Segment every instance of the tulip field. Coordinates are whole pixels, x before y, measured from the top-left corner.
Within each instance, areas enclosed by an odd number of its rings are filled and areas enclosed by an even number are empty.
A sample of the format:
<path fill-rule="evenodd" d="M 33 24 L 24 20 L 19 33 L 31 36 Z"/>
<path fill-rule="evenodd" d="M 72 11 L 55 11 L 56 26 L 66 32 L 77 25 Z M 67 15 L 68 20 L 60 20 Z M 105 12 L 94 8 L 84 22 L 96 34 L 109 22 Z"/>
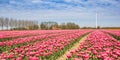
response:
<path fill-rule="evenodd" d="M 0 31 L 0 60 L 59 60 L 60 57 L 64 55 L 66 56 L 65 60 L 120 60 L 120 30 L 90 30 L 84 29 L 82 30 L 32 30 L 10 31 Z M 83 37 L 86 37 L 83 41 L 79 43 L 79 47 L 78 47 L 75 49 L 71 50 L 72 47 L 76 47 L 74 45 L 78 42 L 82 40 Z M 66 51 L 68 51 L 67 55 L 66 52 Z"/>
<path fill-rule="evenodd" d="M 83 42 L 78 46 L 80 47 L 75 50 L 70 51 L 70 52 L 71 53 L 67 54 L 68 60 L 120 60 L 120 41 L 119 41 L 111 36 L 107 34 L 100 31 L 95 31 L 93 32 L 86 38 L 84 42 Z M 112 33 L 116 33 L 114 32 L 109 32 Z"/>

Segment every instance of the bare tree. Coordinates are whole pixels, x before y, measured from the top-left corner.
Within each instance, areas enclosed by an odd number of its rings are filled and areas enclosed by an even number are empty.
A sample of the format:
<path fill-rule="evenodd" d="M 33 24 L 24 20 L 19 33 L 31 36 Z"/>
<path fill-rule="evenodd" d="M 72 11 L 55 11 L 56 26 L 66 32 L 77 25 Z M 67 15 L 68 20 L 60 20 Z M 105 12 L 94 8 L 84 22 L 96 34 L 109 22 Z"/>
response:
<path fill-rule="evenodd" d="M 9 23 L 10 28 L 12 28 L 16 25 L 13 24 L 15 23 L 13 19 L 11 19 L 10 18 Z"/>
<path fill-rule="evenodd" d="M 0 26 L 2 29 L 3 31 L 4 23 L 3 21 L 4 21 L 3 17 L 0 17 Z"/>
<path fill-rule="evenodd" d="M 4 27 L 8 29 L 7 30 L 10 28 L 20 29 L 24 28 L 23 29 L 29 28 L 30 26 L 31 29 L 35 29 L 33 28 L 36 27 L 35 30 L 38 26 L 38 22 L 37 21 L 29 20 L 18 20 L 6 18 L 0 17 L 0 26 L 2 29 L 3 31 Z"/>
<path fill-rule="evenodd" d="M 4 20 L 4 25 L 7 29 L 8 31 L 9 24 L 9 20 L 10 19 L 6 18 Z"/>

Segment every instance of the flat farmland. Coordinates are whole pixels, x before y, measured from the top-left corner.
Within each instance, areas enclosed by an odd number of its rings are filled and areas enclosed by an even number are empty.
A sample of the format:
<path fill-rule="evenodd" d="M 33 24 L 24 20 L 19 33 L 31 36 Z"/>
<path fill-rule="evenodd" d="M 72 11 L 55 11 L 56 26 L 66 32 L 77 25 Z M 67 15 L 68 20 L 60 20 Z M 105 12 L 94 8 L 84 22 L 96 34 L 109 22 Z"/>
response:
<path fill-rule="evenodd" d="M 12 31 L 0 31 L 0 60 L 120 60 L 120 30 L 92 30 L 83 29 L 79 30 L 30 30 Z"/>

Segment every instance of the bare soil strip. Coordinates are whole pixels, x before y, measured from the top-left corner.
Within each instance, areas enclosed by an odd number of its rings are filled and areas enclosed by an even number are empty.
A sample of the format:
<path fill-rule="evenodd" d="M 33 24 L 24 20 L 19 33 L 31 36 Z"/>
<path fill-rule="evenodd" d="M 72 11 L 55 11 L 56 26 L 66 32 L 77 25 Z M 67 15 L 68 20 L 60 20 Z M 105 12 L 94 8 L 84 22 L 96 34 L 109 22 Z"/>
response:
<path fill-rule="evenodd" d="M 85 39 L 89 34 L 85 36 L 80 39 L 80 41 L 75 44 L 74 45 L 74 46 L 67 51 L 66 50 L 65 54 L 58 58 L 57 60 L 66 60 L 67 59 L 66 54 L 67 54 L 72 50 L 74 50 L 78 48 L 81 42 L 83 42 Z"/>

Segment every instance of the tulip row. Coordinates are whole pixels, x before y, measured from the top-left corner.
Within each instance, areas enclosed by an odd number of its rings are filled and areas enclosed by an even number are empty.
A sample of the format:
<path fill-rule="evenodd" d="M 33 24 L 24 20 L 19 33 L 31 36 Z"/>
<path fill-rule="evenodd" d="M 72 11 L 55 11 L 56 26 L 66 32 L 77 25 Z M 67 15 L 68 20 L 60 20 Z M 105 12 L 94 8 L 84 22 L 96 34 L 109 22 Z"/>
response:
<path fill-rule="evenodd" d="M 105 32 L 109 34 L 115 38 L 120 41 L 120 31 L 118 30 L 105 30 Z"/>
<path fill-rule="evenodd" d="M 21 37 L 27 36 L 31 35 L 29 36 L 42 34 L 49 33 L 60 32 L 62 31 L 56 30 L 53 31 L 49 30 L 45 31 L 47 30 L 24 30 L 22 31 L 0 31 L 0 39 L 6 39 L 10 38 Z M 64 30 L 63 29 L 63 31 L 64 31 Z"/>
<path fill-rule="evenodd" d="M 35 31 L 0 31 L 0 35 L 1 33 L 0 37 L 1 39 L 4 38 L 11 38 L 20 36 L 24 36 L 32 34 L 34 35 L 35 34 L 39 34 Z"/>
<path fill-rule="evenodd" d="M 67 55 L 66 53 L 66 55 L 68 59 L 69 60 L 120 60 L 120 42 L 118 41 L 114 38 L 107 34 L 100 31 L 95 31 L 93 32 L 89 35 L 87 37 L 84 42 L 80 43 L 79 48 L 78 48 L 75 50 L 70 51 Z"/>
<path fill-rule="evenodd" d="M 85 34 L 91 31 L 80 31 L 82 30 L 78 31 L 80 30 L 76 31 L 77 30 L 73 31 L 75 30 L 71 31 L 72 32 L 68 34 L 67 30 L 66 33 L 64 32 L 65 34 L 52 38 L 47 38 L 47 40 L 38 41 L 32 44 L 26 45 L 27 46 L 22 46 L 18 48 L 12 49 L 9 51 L 5 51 L 0 54 L 0 59 L 4 59 L 15 60 L 41 60 L 39 59 L 46 60 L 53 60 L 57 59 L 61 54 L 62 56 L 62 52 L 60 52 L 66 49 L 65 48 L 71 47 L 69 46 L 72 45 L 76 40 L 77 39 L 81 37 Z M 64 53 L 66 51 L 63 52 Z"/>
<path fill-rule="evenodd" d="M 120 30 L 105 30 L 105 31 L 115 35 L 120 37 Z"/>

